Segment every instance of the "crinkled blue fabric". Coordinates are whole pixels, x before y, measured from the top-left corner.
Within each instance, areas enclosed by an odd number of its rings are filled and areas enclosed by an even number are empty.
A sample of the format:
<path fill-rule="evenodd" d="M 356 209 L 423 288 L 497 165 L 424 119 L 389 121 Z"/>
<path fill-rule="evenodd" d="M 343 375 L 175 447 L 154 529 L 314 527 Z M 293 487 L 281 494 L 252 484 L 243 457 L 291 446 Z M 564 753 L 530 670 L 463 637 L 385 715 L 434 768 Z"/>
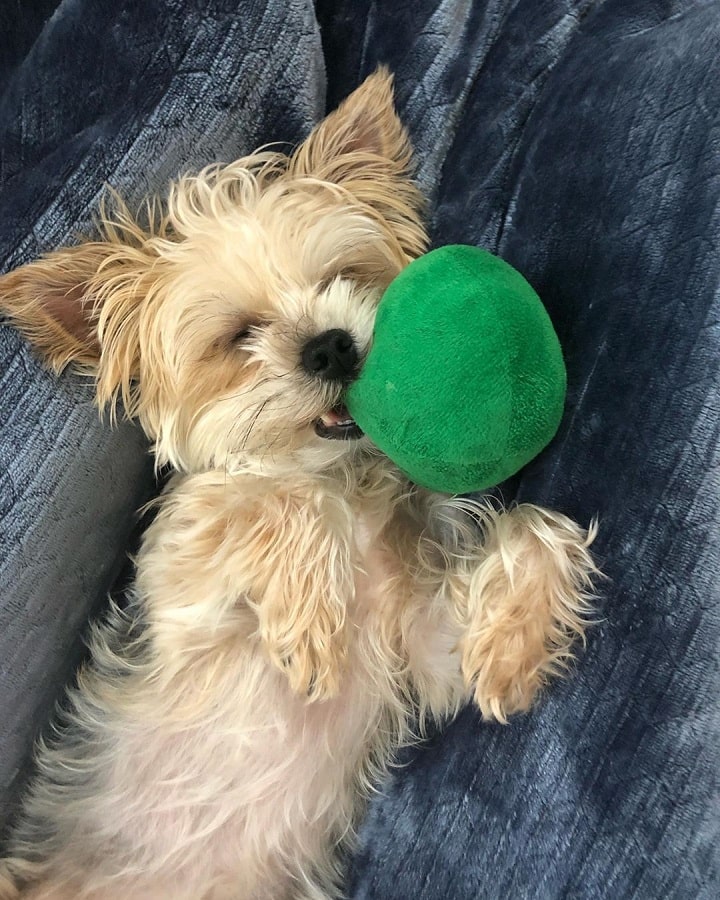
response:
<path fill-rule="evenodd" d="M 36 4 L 38 15 L 10 19 L 0 45 L 0 261 L 6 268 L 66 241 L 87 225 L 105 180 L 135 198 L 185 168 L 231 157 L 269 139 L 294 141 L 381 61 L 396 71 L 399 106 L 418 152 L 418 178 L 430 198 L 433 242 L 472 242 L 499 253 L 526 275 L 546 302 L 565 349 L 570 386 L 566 417 L 554 444 L 502 490 L 506 498 L 546 504 L 584 522 L 600 517 L 596 552 L 608 578 L 600 587 L 601 623 L 593 629 L 570 679 L 552 686 L 536 710 L 504 727 L 484 724 L 473 710 L 410 751 L 371 804 L 351 866 L 347 890 L 357 900 L 452 900 L 526 898 L 717 898 L 720 892 L 720 10 L 717 0 L 370 0 L 318 0 L 315 10 L 303 2 L 64 0 L 46 22 L 52 3 Z M 72 666 L 80 626 L 114 583 L 140 502 L 153 490 L 142 439 L 129 424 L 115 433 L 96 423 L 87 386 L 71 375 L 58 380 L 44 374 L 20 339 L 6 327 L 0 332 L 0 785 L 9 799 L 35 733 Z"/>

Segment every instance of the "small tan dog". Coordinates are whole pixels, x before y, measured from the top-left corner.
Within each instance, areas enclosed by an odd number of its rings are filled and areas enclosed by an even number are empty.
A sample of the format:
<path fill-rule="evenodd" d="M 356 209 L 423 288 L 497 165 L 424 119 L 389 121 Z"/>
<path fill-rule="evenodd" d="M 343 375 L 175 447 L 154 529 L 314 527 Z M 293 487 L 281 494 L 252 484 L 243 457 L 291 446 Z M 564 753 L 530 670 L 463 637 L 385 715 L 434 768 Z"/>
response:
<path fill-rule="evenodd" d="M 409 178 L 411 147 L 393 107 L 391 77 L 382 70 L 370 78 L 290 156 L 265 152 L 177 180 L 162 211 L 140 226 L 123 208 L 104 224 L 104 239 L 58 251 L 0 279 L 0 305 L 57 371 L 72 362 L 95 370 L 99 406 L 121 402 L 152 439 L 158 464 L 176 469 L 137 559 L 137 579 L 126 611 L 114 607 L 91 634 L 91 661 L 80 673 L 63 720 L 38 751 L 38 768 L 0 873 L 1 900 L 282 900 L 338 897 L 341 874 L 336 851 L 350 840 L 370 785 L 378 779 L 398 748 L 430 719 L 445 720 L 472 697 L 485 718 L 500 720 L 528 708 L 547 677 L 562 668 L 587 623 L 592 565 L 589 534 L 563 516 L 527 505 L 499 512 L 488 504 L 428 494 L 412 485 L 363 437 L 343 407 L 343 392 L 368 353 L 377 301 L 387 284 L 426 246 L 421 197 Z"/>

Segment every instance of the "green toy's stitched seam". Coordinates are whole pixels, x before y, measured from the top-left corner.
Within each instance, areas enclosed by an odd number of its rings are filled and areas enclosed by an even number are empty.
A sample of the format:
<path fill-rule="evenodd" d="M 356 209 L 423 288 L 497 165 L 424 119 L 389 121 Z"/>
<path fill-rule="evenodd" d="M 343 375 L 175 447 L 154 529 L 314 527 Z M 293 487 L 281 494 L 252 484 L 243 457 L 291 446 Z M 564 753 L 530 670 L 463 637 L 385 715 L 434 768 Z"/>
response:
<path fill-rule="evenodd" d="M 471 266 L 468 258 L 469 254 L 468 249 L 465 245 L 453 245 L 458 247 L 460 252 L 454 253 L 454 259 L 463 273 L 471 282 L 477 278 L 477 267 Z M 512 343 L 509 337 L 507 320 L 504 319 L 500 321 L 502 328 L 502 332 L 504 344 L 503 351 L 503 359 L 506 360 L 511 356 L 509 349 Z M 516 396 L 514 390 L 513 378 L 506 378 L 505 381 L 509 388 L 511 410 L 515 409 Z M 487 253 L 489 257 L 491 254 L 483 248 L 471 248 L 474 250 L 478 250 L 482 253 Z M 517 362 L 517 354 L 512 360 L 514 368 Z M 511 430 L 513 418 L 515 417 L 511 416 L 509 427 Z M 499 467 L 499 463 L 494 467 L 496 472 Z M 487 487 L 494 486 L 490 483 Z"/>

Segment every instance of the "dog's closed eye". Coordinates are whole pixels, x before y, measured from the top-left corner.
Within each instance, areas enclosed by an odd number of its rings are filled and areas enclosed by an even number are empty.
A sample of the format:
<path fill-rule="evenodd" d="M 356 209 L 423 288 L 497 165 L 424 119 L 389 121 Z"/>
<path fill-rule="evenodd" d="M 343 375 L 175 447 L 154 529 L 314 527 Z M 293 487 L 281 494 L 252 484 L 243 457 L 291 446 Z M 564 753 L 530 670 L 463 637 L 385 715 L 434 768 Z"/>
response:
<path fill-rule="evenodd" d="M 348 276 L 345 272 L 336 270 L 326 274 L 321 278 L 316 287 L 317 292 L 321 293 L 329 289 L 329 288 L 336 280 L 348 277 Z"/>
<path fill-rule="evenodd" d="M 390 275 L 385 278 L 379 276 L 376 268 L 359 261 L 353 264 L 349 263 L 340 268 L 326 274 L 319 280 L 316 289 L 318 293 L 322 293 L 329 289 L 336 281 L 346 280 L 361 284 L 367 284 L 373 286 L 380 286 L 384 288 L 391 279 Z"/>
<path fill-rule="evenodd" d="M 261 317 L 257 316 L 244 319 L 237 324 L 229 339 L 229 344 L 233 346 L 241 346 L 249 340 L 257 335 L 258 330 L 269 323 Z"/>
<path fill-rule="evenodd" d="M 260 316 L 245 316 L 239 319 L 235 319 L 226 323 L 221 334 L 215 336 L 209 343 L 205 353 L 210 357 L 214 357 L 219 352 L 225 354 L 244 349 L 249 341 L 257 336 L 259 330 L 269 323 Z"/>
<path fill-rule="evenodd" d="M 232 337 L 231 343 L 236 344 L 241 344 L 251 337 L 253 333 L 253 325 L 249 324 L 245 324 Z"/>

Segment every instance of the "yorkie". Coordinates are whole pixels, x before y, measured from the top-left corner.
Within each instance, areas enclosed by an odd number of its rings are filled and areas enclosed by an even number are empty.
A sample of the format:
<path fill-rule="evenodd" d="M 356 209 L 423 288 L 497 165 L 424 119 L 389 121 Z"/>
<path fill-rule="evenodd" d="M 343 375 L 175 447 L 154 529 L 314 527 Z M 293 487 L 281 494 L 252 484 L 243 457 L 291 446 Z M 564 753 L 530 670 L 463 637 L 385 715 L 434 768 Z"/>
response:
<path fill-rule="evenodd" d="M 528 709 L 547 678 L 563 669 L 589 621 L 593 534 L 559 514 L 526 504 L 504 510 L 488 502 L 431 494 L 411 484 L 362 434 L 343 405 L 344 394 L 369 351 L 377 302 L 388 283 L 426 247 L 422 197 L 411 179 L 411 146 L 394 108 L 391 76 L 382 69 L 369 78 L 290 155 L 265 151 L 176 180 L 164 204 L 149 203 L 147 213 L 135 218 L 120 201 L 102 216 L 102 238 L 53 253 L 0 278 L 0 307 L 57 372 L 72 363 L 94 372 L 98 404 L 137 419 L 151 440 L 158 465 L 175 469 L 137 555 L 136 581 L 123 607 L 113 605 L 89 635 L 90 657 L 48 737 L 37 745 L 36 766 L 0 872 L 1 900 L 321 900 L 340 895 L 340 850 L 351 842 L 369 790 L 382 776 L 398 747 L 473 699 L 484 718 L 498 720 Z"/>

